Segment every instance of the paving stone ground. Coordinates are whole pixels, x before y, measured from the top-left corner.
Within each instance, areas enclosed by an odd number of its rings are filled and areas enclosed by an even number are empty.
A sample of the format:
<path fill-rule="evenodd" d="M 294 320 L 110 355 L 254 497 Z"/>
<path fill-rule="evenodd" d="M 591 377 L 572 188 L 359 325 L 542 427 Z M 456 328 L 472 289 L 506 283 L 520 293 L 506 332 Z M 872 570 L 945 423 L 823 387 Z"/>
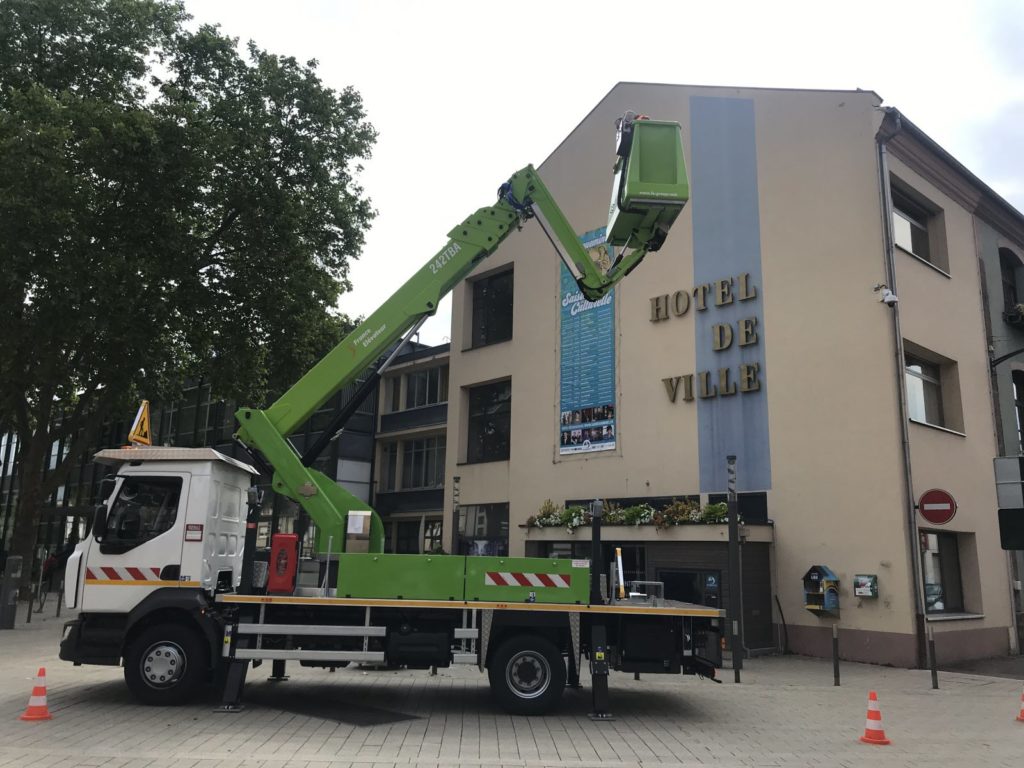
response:
<path fill-rule="evenodd" d="M 1016 723 L 1021 693 L 1020 680 L 945 672 L 940 673 L 940 690 L 932 691 L 929 672 L 843 663 L 841 687 L 833 687 L 831 662 L 790 656 L 749 659 L 739 686 L 726 669 L 721 686 L 690 677 L 612 675 L 614 722 L 596 723 L 589 721 L 590 690 L 567 691 L 558 714 L 535 718 L 510 717 L 491 705 L 485 676 L 465 666 L 440 671 L 435 678 L 422 671 L 376 672 L 349 668 L 332 673 L 289 666 L 290 682 L 266 683 L 267 665 L 250 673 L 244 712 L 232 715 L 214 714 L 217 696 L 181 709 L 138 706 L 127 693 L 119 668 L 76 667 L 56 659 L 61 623 L 47 605 L 48 618 L 37 615 L 27 627 L 20 609 L 18 629 L 0 632 L 0 768 L 98 766 L 106 768 L 279 768 L 433 766 L 601 767 L 624 766 L 998 766 L 1024 768 L 1024 723 Z M 46 666 L 51 722 L 21 722 L 37 666 Z M 877 690 L 890 747 L 860 744 L 869 690 Z"/>

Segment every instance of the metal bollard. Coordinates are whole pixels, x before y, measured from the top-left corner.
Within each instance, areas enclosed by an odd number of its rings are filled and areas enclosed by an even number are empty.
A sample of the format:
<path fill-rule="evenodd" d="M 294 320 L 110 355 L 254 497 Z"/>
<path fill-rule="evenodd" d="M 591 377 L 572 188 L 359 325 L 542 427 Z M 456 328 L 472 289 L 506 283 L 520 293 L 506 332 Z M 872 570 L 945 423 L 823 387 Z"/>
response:
<path fill-rule="evenodd" d="M 22 556 L 8 556 L 6 563 L 6 570 L 0 585 L 0 629 L 11 629 L 15 628 L 18 587 L 22 572 Z"/>
<path fill-rule="evenodd" d="M 839 652 L 838 627 L 835 623 L 832 626 L 832 652 L 833 660 L 834 686 L 840 686 Z"/>
<path fill-rule="evenodd" d="M 939 689 L 937 663 L 935 648 L 934 629 L 930 626 L 928 629 L 928 643 L 930 662 L 932 689 L 935 690 Z"/>

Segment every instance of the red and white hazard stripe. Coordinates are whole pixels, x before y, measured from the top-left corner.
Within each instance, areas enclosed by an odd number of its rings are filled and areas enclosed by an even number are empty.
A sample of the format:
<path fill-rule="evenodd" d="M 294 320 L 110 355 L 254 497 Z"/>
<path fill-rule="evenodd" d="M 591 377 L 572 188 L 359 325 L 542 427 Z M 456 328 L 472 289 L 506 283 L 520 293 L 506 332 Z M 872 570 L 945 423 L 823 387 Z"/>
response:
<path fill-rule="evenodd" d="M 562 588 L 570 588 L 571 576 L 567 574 L 508 572 L 485 572 L 485 586 L 508 586 Z"/>
<path fill-rule="evenodd" d="M 86 579 L 93 581 L 151 581 L 160 579 L 160 567 L 108 566 L 86 567 Z"/>

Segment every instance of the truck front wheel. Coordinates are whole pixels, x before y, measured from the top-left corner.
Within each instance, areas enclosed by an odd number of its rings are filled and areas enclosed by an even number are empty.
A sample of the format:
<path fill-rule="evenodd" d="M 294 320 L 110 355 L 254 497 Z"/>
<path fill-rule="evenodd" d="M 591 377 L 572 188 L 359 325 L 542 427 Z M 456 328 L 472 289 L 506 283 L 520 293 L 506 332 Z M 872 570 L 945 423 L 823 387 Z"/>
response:
<path fill-rule="evenodd" d="M 160 624 L 144 629 L 131 643 L 125 652 L 124 675 L 127 686 L 137 699 L 148 705 L 171 706 L 182 705 L 196 696 L 206 679 L 208 660 L 208 653 L 202 640 L 197 633 L 187 626 L 168 624 Z"/>
<path fill-rule="evenodd" d="M 519 715 L 536 715 L 548 713 L 555 708 L 563 692 L 566 678 L 566 666 L 560 651 L 552 641 L 537 635 L 517 635 L 506 640 L 497 649 L 491 659 L 488 669 L 491 692 L 497 703 L 509 713 Z"/>

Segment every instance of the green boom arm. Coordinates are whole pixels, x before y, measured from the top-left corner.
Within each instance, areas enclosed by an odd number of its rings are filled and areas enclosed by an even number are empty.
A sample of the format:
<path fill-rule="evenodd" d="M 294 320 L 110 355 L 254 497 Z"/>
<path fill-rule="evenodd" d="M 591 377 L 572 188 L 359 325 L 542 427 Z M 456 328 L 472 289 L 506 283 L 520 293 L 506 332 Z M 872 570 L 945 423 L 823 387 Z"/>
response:
<path fill-rule="evenodd" d="M 320 549 L 343 550 L 348 512 L 368 507 L 321 472 L 305 466 L 287 438 L 336 392 L 351 383 L 423 317 L 434 314 L 441 299 L 527 219 L 537 217 L 588 301 L 598 300 L 641 261 L 648 251 L 657 249 L 688 196 L 678 124 L 652 121 L 634 122 L 629 113 L 619 123 L 619 147 L 608 242 L 623 249 L 611 267 L 603 271 L 591 259 L 534 168 L 527 165 L 501 186 L 496 204 L 478 210 L 448 233 L 448 243 L 394 294 L 266 410 L 243 408 L 235 413 L 240 426 L 235 437 L 249 449 L 259 451 L 274 470 L 273 489 L 299 503 L 318 526 Z M 642 171 L 641 163 L 630 160 L 631 153 L 639 157 L 648 144 L 666 163 L 653 181 L 630 180 Z M 370 552 L 383 551 L 383 525 L 375 513 L 371 515 Z M 645 191 L 651 199 L 641 199 L 629 192 L 646 186 L 664 188 L 667 177 L 673 177 L 674 195 Z M 655 139 L 661 136 L 661 143 L 672 151 L 656 149 Z"/>

